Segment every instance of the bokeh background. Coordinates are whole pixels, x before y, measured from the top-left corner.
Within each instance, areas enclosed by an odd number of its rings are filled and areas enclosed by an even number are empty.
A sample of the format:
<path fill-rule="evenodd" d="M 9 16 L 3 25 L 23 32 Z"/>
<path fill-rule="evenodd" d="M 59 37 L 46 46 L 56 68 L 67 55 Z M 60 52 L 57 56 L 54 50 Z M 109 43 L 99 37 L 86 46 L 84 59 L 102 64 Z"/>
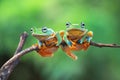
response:
<path fill-rule="evenodd" d="M 19 35 L 25 31 L 29 33 L 29 37 L 28 37 L 24 47 L 24 49 L 28 47 L 37 42 L 35 38 L 31 36 L 30 29 L 32 27 L 41 27 L 45 26 L 53 28 L 55 31 L 59 31 L 63 29 L 65 29 L 65 23 L 69 21 L 69 22 L 74 23 L 79 23 L 82 21 L 86 24 L 86 28 L 93 31 L 94 33 L 93 41 L 107 43 L 115 43 L 120 44 L 120 5 L 119 7 L 120 0 L 0 0 L 0 67 L 4 63 L 11 57 L 12 57 L 17 47 L 19 40 Z M 87 51 L 83 51 L 73 52 L 78 56 L 78 60 L 74 61 L 71 59 L 60 49 L 58 49 L 57 53 L 56 51 L 54 57 L 48 58 L 44 58 L 40 56 L 35 52 L 31 52 L 28 54 L 22 57 L 20 62 L 13 72 L 10 76 L 8 80 L 120 80 L 120 49 L 110 48 L 101 48 L 93 47 L 91 46 Z"/>

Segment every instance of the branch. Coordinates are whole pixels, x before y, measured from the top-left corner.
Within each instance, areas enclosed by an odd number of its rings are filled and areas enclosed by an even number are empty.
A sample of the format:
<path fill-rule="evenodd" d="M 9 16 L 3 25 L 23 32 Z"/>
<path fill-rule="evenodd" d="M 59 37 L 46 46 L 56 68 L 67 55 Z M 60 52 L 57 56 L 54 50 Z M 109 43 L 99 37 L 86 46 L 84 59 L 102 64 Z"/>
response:
<path fill-rule="evenodd" d="M 37 46 L 32 46 L 16 54 L 11 58 L 1 67 L 0 72 L 0 80 L 7 80 L 7 78 L 6 77 L 12 72 L 10 71 L 9 70 L 10 66 L 13 65 L 14 62 L 21 58 L 21 57 L 29 52 L 39 49 L 38 48 Z"/>
<path fill-rule="evenodd" d="M 22 33 L 20 37 L 20 41 L 16 50 L 15 53 L 16 54 L 21 51 L 27 38 L 28 36 L 29 35 L 25 32 L 23 33 Z"/>
<path fill-rule="evenodd" d="M 98 43 L 91 41 L 90 44 L 91 46 L 100 47 L 100 48 L 105 47 L 118 48 L 120 48 L 120 45 L 114 44 L 108 44 L 102 43 Z"/>
<path fill-rule="evenodd" d="M 28 34 L 25 32 L 21 34 L 19 43 L 17 48 L 14 54 L 14 55 L 21 51 L 23 47 L 27 37 L 28 37 Z M 6 69 L 2 68 L 2 71 L 5 72 L 9 71 L 9 73 L 5 75 L 7 76 L 4 77 L 4 80 L 8 80 L 6 79 L 8 78 L 10 74 L 19 62 L 19 59 L 15 60 L 10 66 L 9 64 L 9 68 Z M 6 65 L 1 66 L 4 67 Z M 1 77 L 1 76 L 0 75 L 0 77 Z"/>
<path fill-rule="evenodd" d="M 9 76 L 14 69 L 17 65 L 19 62 L 19 58 L 23 55 L 24 51 L 22 54 L 19 54 L 20 51 L 22 51 L 22 49 L 28 36 L 29 35 L 25 32 L 21 34 L 19 43 L 17 48 L 15 52 L 13 57 L 6 62 L 1 68 L 0 71 L 0 80 L 7 80 Z M 29 51 L 29 50 L 32 51 L 32 49 L 35 49 L 33 48 L 31 49 L 32 48 L 28 48 L 28 50 Z M 17 56 L 15 55 L 19 56 L 17 58 L 15 57 L 14 56 Z M 26 52 L 26 49 L 25 51 L 27 54 L 28 52 Z M 17 55 L 17 54 L 18 54 L 18 55 Z"/>

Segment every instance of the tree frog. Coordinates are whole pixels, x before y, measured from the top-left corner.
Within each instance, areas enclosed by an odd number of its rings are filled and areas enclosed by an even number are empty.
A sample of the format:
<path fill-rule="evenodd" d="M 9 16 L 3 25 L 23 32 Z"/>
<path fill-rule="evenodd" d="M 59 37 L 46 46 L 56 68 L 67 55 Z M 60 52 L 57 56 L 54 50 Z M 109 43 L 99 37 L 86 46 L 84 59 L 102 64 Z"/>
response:
<path fill-rule="evenodd" d="M 39 47 L 39 51 L 38 49 L 37 51 L 40 55 L 45 57 L 49 56 L 53 56 L 53 52 L 54 52 L 58 49 L 59 45 L 61 42 L 60 34 L 56 33 L 58 34 L 55 33 L 53 29 L 45 27 L 41 28 L 31 28 L 32 36 L 33 36 L 38 39 L 38 44 L 34 45 Z"/>
<path fill-rule="evenodd" d="M 41 47 L 42 43 L 41 42 L 45 40 L 51 36 L 54 36 L 55 33 L 54 30 L 50 29 L 52 28 L 42 27 L 44 28 L 31 28 L 32 36 L 33 36 L 39 40 L 40 42 L 41 40 L 40 45 Z"/>
<path fill-rule="evenodd" d="M 66 36 L 65 34 L 64 38 L 66 42 L 69 46 L 72 45 L 71 41 L 77 42 L 81 44 L 82 44 L 82 43 L 84 39 L 85 34 L 87 33 L 88 29 L 85 29 L 85 25 L 82 21 L 81 24 L 72 24 L 68 22 L 67 24 L 66 22 Z"/>
<path fill-rule="evenodd" d="M 88 29 L 85 29 L 85 25 L 82 21 L 81 24 L 76 24 L 66 23 L 66 30 L 63 38 L 65 42 L 67 45 L 66 46 L 62 46 L 62 48 L 67 54 L 69 56 L 73 59 L 76 60 L 77 58 L 78 57 L 71 52 L 73 50 L 83 50 L 81 49 L 86 50 L 89 46 L 90 40 L 92 39 L 93 33 L 92 31 L 88 31 Z"/>

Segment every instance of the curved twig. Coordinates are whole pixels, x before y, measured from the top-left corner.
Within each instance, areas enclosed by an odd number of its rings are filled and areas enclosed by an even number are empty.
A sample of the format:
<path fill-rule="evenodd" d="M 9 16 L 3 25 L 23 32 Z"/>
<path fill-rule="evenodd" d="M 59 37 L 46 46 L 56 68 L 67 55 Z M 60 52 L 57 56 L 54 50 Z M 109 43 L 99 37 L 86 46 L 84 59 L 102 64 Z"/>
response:
<path fill-rule="evenodd" d="M 19 63 L 19 59 L 17 59 L 11 63 L 11 65 L 9 65 L 9 67 L 4 69 L 4 67 L 6 67 L 6 65 L 3 65 L 1 69 L 2 69 L 2 72 L 4 72 L 3 74 L 6 74 L 6 75 L 3 77 L 3 80 L 7 80 L 8 77 L 8 78 L 11 72 L 13 71 L 14 68 L 16 67 L 16 65 Z M 28 34 L 25 32 L 21 34 L 20 39 L 18 46 L 14 54 L 14 55 L 21 51 L 28 36 Z M 7 73 L 7 74 L 5 72 L 9 71 L 9 73 Z M 1 74 L 0 74 L 0 78 L 1 78 Z M 0 72 L 0 73 L 2 73 Z"/>
<path fill-rule="evenodd" d="M 6 80 L 7 78 L 6 77 L 12 72 L 8 69 L 11 68 L 11 65 L 14 65 L 14 62 L 21 58 L 21 56 L 22 56 L 28 53 L 29 52 L 39 49 L 38 48 L 37 46 L 32 46 L 16 54 L 11 58 L 1 67 L 0 72 L 0 80 Z"/>
<path fill-rule="evenodd" d="M 21 51 L 23 47 L 28 36 L 27 32 L 23 32 L 25 33 L 22 33 L 20 37 L 20 41 L 16 50 L 14 54 L 16 54 Z"/>

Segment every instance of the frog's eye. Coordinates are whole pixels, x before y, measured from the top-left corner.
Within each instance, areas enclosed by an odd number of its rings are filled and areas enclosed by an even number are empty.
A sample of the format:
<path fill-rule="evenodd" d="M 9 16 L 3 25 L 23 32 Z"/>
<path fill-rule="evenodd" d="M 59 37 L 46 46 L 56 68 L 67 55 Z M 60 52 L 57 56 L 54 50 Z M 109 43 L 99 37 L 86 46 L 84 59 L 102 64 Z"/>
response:
<path fill-rule="evenodd" d="M 70 22 L 67 22 L 66 25 L 67 28 L 69 28 L 71 24 Z"/>
<path fill-rule="evenodd" d="M 43 27 L 42 30 L 43 33 L 46 33 L 47 31 L 47 27 Z"/>
<path fill-rule="evenodd" d="M 85 26 L 84 22 L 81 22 L 81 28 L 85 28 Z"/>
<path fill-rule="evenodd" d="M 30 31 L 33 32 L 33 28 L 31 28 Z"/>

